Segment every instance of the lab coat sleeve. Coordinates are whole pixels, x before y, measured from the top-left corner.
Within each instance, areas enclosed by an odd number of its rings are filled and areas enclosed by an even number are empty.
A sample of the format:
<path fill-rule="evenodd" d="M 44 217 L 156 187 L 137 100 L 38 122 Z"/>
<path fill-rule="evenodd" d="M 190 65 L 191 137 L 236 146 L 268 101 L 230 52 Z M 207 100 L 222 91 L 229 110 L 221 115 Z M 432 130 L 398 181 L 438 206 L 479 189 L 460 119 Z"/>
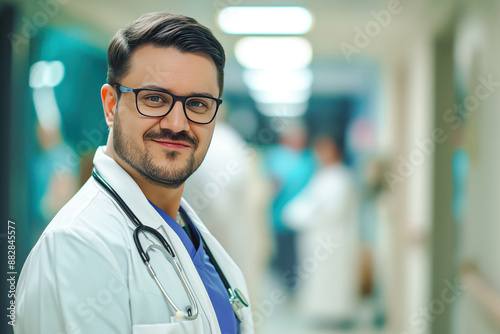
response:
<path fill-rule="evenodd" d="M 107 245 L 99 237 L 88 231 L 73 227 L 71 228 L 57 228 L 45 232 L 26 261 L 19 283 L 17 301 L 17 316 L 15 330 L 16 334 L 55 334 L 65 333 L 69 334 L 100 333 L 131 333 L 131 325 L 127 281 L 119 268 L 118 263 Z"/>

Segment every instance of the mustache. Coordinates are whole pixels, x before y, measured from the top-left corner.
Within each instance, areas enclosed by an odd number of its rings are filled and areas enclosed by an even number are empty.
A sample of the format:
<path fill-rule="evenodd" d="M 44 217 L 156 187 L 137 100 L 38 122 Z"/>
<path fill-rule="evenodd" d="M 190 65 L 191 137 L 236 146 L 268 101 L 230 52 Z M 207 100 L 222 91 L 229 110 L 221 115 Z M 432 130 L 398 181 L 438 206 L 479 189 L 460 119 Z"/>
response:
<path fill-rule="evenodd" d="M 176 133 L 169 129 L 163 129 L 158 133 L 152 132 L 154 131 L 149 132 L 149 131 L 145 133 L 144 138 L 146 140 L 165 140 L 180 141 L 184 141 L 192 145 L 196 149 L 198 146 L 198 140 L 196 137 L 192 137 L 185 131 L 178 132 Z"/>

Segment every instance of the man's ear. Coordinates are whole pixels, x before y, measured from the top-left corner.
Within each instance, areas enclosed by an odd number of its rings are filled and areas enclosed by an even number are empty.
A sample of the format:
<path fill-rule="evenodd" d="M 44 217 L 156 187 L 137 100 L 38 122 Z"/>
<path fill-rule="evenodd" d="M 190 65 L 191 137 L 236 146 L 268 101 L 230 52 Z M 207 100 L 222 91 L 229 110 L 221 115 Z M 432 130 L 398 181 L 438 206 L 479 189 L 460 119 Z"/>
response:
<path fill-rule="evenodd" d="M 117 98 L 115 89 L 109 84 L 104 84 L 101 89 L 101 95 L 106 122 L 109 128 L 113 127 L 114 121 L 115 112 L 117 107 Z"/>

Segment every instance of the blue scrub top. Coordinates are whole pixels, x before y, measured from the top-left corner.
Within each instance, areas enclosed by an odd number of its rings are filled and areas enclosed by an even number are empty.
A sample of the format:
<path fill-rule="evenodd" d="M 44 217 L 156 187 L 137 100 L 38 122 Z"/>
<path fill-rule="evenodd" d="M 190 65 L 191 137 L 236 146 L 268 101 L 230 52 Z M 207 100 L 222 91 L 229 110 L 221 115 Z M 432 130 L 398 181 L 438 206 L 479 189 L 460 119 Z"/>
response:
<path fill-rule="evenodd" d="M 170 216 L 150 201 L 151 204 L 162 217 L 165 221 L 176 233 L 182 241 L 192 260 L 204 284 L 213 306 L 219 323 L 220 329 L 222 334 L 235 334 L 239 333 L 239 322 L 229 301 L 229 295 L 223 283 L 221 278 L 212 264 L 202 245 L 200 234 L 182 207 L 179 208 L 187 225 L 188 225 L 192 236 L 196 244 L 195 246 L 182 227 Z"/>

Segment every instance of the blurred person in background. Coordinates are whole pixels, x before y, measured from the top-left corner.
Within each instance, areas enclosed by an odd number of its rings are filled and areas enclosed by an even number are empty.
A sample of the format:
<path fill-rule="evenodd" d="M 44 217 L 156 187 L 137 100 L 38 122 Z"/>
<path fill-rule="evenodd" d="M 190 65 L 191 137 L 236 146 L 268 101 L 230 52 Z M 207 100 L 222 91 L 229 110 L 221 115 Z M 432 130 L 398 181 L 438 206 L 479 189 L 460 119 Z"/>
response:
<path fill-rule="evenodd" d="M 295 270 L 297 263 L 296 232 L 282 222 L 282 210 L 305 186 L 314 172 L 315 164 L 312 152 L 306 148 L 307 140 L 307 131 L 300 121 L 291 121 L 280 135 L 280 144 L 270 147 L 265 153 L 265 162 L 273 187 L 274 196 L 271 207 L 271 215 L 274 238 L 274 251 L 271 265 L 278 277 L 279 283 L 283 285 L 292 296 L 296 285 L 296 276 L 288 274 Z"/>
<path fill-rule="evenodd" d="M 320 326 L 343 328 L 351 328 L 355 323 L 355 311 L 359 297 L 359 266 L 358 251 L 359 243 L 357 213 L 357 199 L 351 173 L 342 163 L 342 152 L 332 136 L 323 134 L 317 136 L 313 144 L 314 154 L 321 165 L 305 188 L 292 200 L 283 209 L 283 221 L 298 232 L 299 266 L 298 299 L 299 311 L 309 320 Z"/>
<path fill-rule="evenodd" d="M 38 123 L 36 130 L 38 141 L 40 145 L 40 151 L 34 158 L 32 166 L 32 176 L 34 180 L 34 189 L 33 193 L 37 206 L 37 217 L 36 228 L 44 228 L 47 224 L 64 205 L 78 190 L 79 169 L 77 164 L 69 163 L 77 160 L 77 155 L 65 141 L 61 133 L 60 126 L 48 127 Z"/>

